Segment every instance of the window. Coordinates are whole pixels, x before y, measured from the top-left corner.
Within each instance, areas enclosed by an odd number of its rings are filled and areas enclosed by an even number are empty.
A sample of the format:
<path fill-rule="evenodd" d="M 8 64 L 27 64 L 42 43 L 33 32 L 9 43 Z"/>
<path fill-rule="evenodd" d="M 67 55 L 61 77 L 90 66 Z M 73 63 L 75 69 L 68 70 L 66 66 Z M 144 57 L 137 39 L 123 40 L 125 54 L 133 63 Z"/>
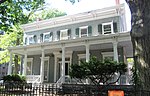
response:
<path fill-rule="evenodd" d="M 113 23 L 111 22 L 107 23 L 103 23 L 102 26 L 102 30 L 103 34 L 109 34 L 113 33 Z"/>
<path fill-rule="evenodd" d="M 47 42 L 52 41 L 52 36 L 53 38 L 52 33 L 53 32 L 49 32 L 47 33 L 43 33 L 44 37 L 44 42 Z"/>
<path fill-rule="evenodd" d="M 33 36 L 29 36 L 29 44 L 33 44 L 37 42 L 37 36 L 35 35 L 31 35 Z"/>
<path fill-rule="evenodd" d="M 65 30 L 60 30 L 60 40 L 66 40 L 70 38 L 71 36 L 71 30 L 69 29 L 63 29 Z"/>
<path fill-rule="evenodd" d="M 80 27 L 80 37 L 87 37 L 88 35 L 88 26 L 83 26 L 85 27 Z"/>
<path fill-rule="evenodd" d="M 43 42 L 43 34 L 40 34 L 40 42 Z"/>
<path fill-rule="evenodd" d="M 68 29 L 64 29 L 66 30 L 60 30 L 60 40 L 64 40 L 68 39 Z"/>
<path fill-rule="evenodd" d="M 76 37 L 86 37 L 91 35 L 92 33 L 92 26 L 81 26 L 83 27 L 76 28 Z"/>
<path fill-rule="evenodd" d="M 34 42 L 33 36 L 30 36 L 29 39 L 29 44 L 33 44 Z"/>
<path fill-rule="evenodd" d="M 117 23 L 115 22 L 110 22 L 106 23 L 100 24 L 98 26 L 98 32 L 101 34 L 110 34 L 118 32 L 117 25 Z"/>
<path fill-rule="evenodd" d="M 28 75 L 32 75 L 32 68 L 33 58 L 28 58 L 27 61 L 26 74 Z"/>

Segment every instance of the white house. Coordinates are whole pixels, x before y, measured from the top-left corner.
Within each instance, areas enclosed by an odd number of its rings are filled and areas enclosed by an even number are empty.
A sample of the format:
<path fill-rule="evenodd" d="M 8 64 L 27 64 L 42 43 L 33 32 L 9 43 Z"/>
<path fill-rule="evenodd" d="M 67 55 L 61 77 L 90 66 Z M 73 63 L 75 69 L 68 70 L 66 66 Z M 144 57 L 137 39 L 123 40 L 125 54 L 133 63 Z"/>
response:
<path fill-rule="evenodd" d="M 133 57 L 132 47 L 130 33 L 126 31 L 126 23 L 124 3 L 119 5 L 110 7 L 91 11 L 73 15 L 59 17 L 47 20 L 38 21 L 33 23 L 22 25 L 22 29 L 24 30 L 24 46 L 11 47 L 9 48 L 10 52 L 10 62 L 8 70 L 8 74 L 11 74 L 12 57 L 13 53 L 24 57 L 23 62 L 23 73 L 27 78 L 28 81 L 39 82 L 44 83 L 42 82 L 47 82 L 51 83 L 56 82 L 60 79 L 68 75 L 69 71 L 69 65 L 77 63 L 82 59 L 88 61 L 91 56 L 96 56 L 98 59 L 111 58 L 117 61 L 121 61 L 127 63 L 127 57 Z M 122 78 L 121 84 L 127 84 L 128 82 L 127 78 L 128 72 Z"/>

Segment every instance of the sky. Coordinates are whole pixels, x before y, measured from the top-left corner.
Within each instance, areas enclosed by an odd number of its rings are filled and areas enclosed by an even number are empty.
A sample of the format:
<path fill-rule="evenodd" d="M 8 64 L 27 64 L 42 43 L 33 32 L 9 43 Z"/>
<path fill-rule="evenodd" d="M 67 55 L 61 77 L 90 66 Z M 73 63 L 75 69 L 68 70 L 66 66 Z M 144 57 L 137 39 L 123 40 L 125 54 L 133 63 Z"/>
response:
<path fill-rule="evenodd" d="M 69 0 L 68 1 L 64 0 L 46 0 L 46 3 L 48 3 L 48 7 L 51 8 L 57 8 L 59 10 L 67 13 L 67 15 L 71 15 L 75 14 L 89 11 L 103 8 L 107 7 L 114 6 L 116 5 L 116 1 L 115 3 L 116 0 L 80 0 L 80 2 L 76 2 L 75 4 L 70 3 Z M 131 28 L 130 24 L 131 26 L 130 20 L 131 22 L 131 16 L 130 11 L 127 4 L 126 4 L 125 0 L 120 0 L 120 4 L 124 3 L 125 4 L 126 14 L 127 29 L 129 32 Z"/>

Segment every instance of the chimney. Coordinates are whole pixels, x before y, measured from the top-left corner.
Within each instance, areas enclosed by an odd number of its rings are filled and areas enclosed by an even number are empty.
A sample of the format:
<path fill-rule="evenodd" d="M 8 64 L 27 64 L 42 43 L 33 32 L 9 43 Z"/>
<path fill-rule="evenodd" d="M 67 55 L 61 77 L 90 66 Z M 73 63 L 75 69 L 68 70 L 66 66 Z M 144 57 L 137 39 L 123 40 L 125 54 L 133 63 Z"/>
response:
<path fill-rule="evenodd" d="M 119 5 L 120 4 L 120 0 L 114 0 L 116 1 L 116 5 Z"/>

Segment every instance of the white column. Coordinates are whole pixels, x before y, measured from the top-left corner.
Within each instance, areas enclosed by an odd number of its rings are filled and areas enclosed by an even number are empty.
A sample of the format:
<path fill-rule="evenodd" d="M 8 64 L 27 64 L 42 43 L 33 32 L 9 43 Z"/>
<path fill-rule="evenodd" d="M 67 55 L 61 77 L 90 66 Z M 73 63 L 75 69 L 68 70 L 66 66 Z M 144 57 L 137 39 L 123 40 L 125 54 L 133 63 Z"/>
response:
<path fill-rule="evenodd" d="M 26 72 L 27 62 L 27 53 L 26 51 L 24 55 L 24 59 L 23 70 L 23 75 L 26 76 Z"/>
<path fill-rule="evenodd" d="M 63 77 L 62 80 L 62 82 L 65 82 L 65 47 L 66 46 L 62 45 L 62 72 L 61 76 Z"/>
<path fill-rule="evenodd" d="M 89 44 L 87 42 L 86 45 L 86 62 L 88 62 L 90 58 L 89 48 Z"/>
<path fill-rule="evenodd" d="M 117 46 L 118 42 L 113 42 L 113 46 L 114 56 L 114 61 L 115 61 L 119 62 L 118 57 L 118 53 Z"/>
<path fill-rule="evenodd" d="M 86 48 L 86 61 L 87 63 L 90 59 L 89 46 L 89 44 L 87 40 L 86 42 L 86 46 L 85 44 Z M 86 79 L 86 83 L 88 84 L 89 83 L 89 79 Z"/>
<path fill-rule="evenodd" d="M 55 61 L 54 65 L 55 63 L 54 68 L 54 82 L 56 82 L 56 78 L 57 66 L 57 58 L 55 54 Z"/>
<path fill-rule="evenodd" d="M 40 81 L 42 84 L 44 80 L 44 57 L 45 53 L 44 55 L 44 49 L 42 49 L 42 52 L 41 63 L 40 76 L 41 76 Z"/>
<path fill-rule="evenodd" d="M 12 52 L 10 52 L 10 61 L 8 66 L 8 70 L 7 74 L 10 75 L 12 72 Z"/>
<path fill-rule="evenodd" d="M 117 46 L 118 42 L 114 41 L 116 42 L 113 42 L 113 46 L 114 56 L 114 61 L 115 61 L 119 62 L 118 57 L 118 53 Z M 114 76 L 115 80 L 119 77 L 119 73 L 115 73 L 115 78 Z M 118 85 L 119 83 L 119 81 L 115 83 Z"/>

